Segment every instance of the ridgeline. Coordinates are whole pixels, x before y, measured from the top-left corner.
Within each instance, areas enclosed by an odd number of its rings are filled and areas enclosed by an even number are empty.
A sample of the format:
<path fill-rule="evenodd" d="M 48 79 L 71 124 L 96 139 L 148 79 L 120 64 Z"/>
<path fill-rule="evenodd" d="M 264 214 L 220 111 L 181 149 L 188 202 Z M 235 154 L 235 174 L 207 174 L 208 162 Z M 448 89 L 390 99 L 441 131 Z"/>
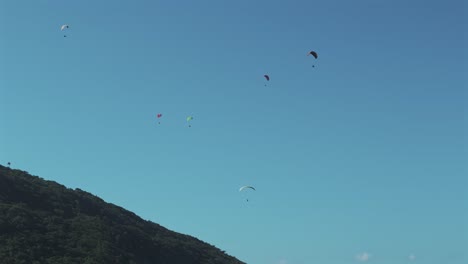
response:
<path fill-rule="evenodd" d="M 0 165 L 0 264 L 7 264 L 154 264 L 245 264 L 215 247 L 193 237 L 174 232 L 152 222 L 144 220 L 133 213 L 115 205 L 107 203 L 98 197 L 79 189 L 72 190 L 55 182 L 46 180 L 23 171 L 11 169 Z"/>

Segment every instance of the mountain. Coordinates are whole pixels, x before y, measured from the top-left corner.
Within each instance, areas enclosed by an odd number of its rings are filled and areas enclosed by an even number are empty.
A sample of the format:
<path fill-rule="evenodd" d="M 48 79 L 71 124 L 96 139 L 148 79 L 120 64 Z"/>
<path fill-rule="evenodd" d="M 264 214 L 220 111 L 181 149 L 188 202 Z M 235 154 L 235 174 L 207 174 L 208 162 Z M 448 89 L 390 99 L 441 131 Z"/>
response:
<path fill-rule="evenodd" d="M 174 232 L 152 222 L 144 220 L 133 213 L 115 205 L 107 203 L 98 197 L 79 189 L 72 190 L 52 181 L 48 181 L 20 170 L 14 170 L 0 165 L 0 264 L 120 264 L 240 264 L 244 263 L 211 245 L 190 236 Z"/>

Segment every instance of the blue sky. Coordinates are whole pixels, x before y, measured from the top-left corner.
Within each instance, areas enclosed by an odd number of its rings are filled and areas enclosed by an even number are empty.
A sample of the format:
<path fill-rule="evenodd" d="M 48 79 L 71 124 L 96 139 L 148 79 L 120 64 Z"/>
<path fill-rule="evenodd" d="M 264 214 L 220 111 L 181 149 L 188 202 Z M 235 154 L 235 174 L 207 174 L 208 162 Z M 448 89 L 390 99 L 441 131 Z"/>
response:
<path fill-rule="evenodd" d="M 262 264 L 427 263 L 461 264 L 468 262 L 467 95 L 467 6 L 462 0 L 366 1 L 214 1 L 110 1 L 0 0 L 0 162 L 61 183 L 71 188 L 81 188 L 175 231 L 195 236 L 248 263 Z M 238 193 L 242 185 L 255 185 L 257 192 Z M 60 29 L 62 24 L 70 25 L 66 39 Z M 311 49 L 319 52 L 318 60 L 306 55 Z M 192 128 L 187 126 L 185 117 L 193 115 Z M 163 113 L 160 125 L 156 119 L 156 113 Z M 264 74 L 272 78 L 265 87 Z"/>

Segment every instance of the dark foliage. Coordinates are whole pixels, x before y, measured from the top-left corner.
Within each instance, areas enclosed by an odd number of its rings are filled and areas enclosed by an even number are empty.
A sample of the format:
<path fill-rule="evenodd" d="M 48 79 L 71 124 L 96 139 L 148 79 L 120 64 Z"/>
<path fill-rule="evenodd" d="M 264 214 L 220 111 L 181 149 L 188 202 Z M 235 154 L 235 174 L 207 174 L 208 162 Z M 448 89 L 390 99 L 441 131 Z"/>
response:
<path fill-rule="evenodd" d="M 95 196 L 79 189 L 71 190 L 55 182 L 45 180 L 22 171 L 0 166 L 0 264 L 86 264 L 117 263 L 152 264 L 238 264 L 244 263 L 216 248 L 193 237 L 174 232 L 152 222 L 144 220 L 132 213 L 122 208 L 106 202 Z"/>

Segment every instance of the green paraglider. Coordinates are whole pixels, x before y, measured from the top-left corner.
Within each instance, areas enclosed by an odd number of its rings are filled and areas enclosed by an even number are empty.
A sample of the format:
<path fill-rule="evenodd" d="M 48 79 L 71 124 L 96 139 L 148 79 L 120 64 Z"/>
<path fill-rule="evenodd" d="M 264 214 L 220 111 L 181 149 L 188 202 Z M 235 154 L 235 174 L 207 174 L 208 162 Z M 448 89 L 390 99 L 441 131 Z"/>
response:
<path fill-rule="evenodd" d="M 193 118 L 192 116 L 188 116 L 186 119 L 189 124 L 189 127 L 191 127 L 190 121 L 194 119 Z"/>

